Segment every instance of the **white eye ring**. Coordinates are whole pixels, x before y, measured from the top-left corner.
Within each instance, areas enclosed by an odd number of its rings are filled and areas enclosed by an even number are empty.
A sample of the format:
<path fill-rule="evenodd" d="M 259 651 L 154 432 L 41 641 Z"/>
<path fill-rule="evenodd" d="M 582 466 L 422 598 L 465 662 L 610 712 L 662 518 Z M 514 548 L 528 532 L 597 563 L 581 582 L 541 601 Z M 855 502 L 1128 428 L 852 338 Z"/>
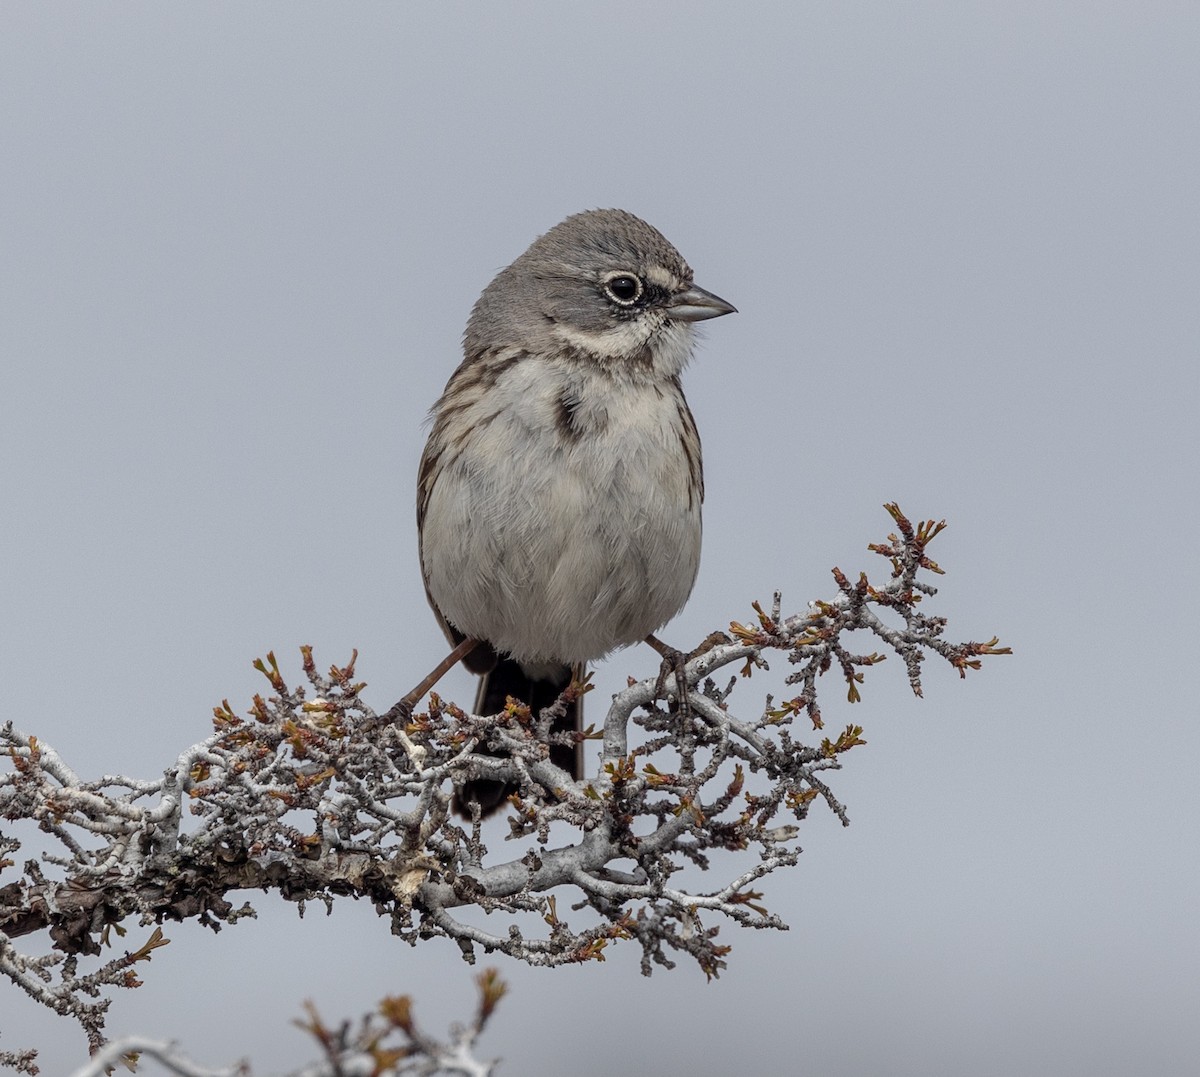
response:
<path fill-rule="evenodd" d="M 609 274 L 604 278 L 603 286 L 606 296 L 614 302 L 623 307 L 629 307 L 636 303 L 644 293 L 644 285 L 640 277 L 628 271 L 618 271 Z"/>

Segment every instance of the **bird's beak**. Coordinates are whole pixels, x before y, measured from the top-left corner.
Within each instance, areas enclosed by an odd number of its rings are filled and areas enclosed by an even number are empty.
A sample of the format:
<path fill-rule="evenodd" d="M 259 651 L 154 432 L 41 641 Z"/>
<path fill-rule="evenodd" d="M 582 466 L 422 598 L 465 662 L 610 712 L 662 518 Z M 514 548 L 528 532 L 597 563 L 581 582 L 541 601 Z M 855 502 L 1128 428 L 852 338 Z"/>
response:
<path fill-rule="evenodd" d="M 736 308 L 725 300 L 706 290 L 697 286 L 692 286 L 686 290 L 675 294 L 668 303 L 669 317 L 674 320 L 689 322 L 706 320 L 737 312 Z"/>

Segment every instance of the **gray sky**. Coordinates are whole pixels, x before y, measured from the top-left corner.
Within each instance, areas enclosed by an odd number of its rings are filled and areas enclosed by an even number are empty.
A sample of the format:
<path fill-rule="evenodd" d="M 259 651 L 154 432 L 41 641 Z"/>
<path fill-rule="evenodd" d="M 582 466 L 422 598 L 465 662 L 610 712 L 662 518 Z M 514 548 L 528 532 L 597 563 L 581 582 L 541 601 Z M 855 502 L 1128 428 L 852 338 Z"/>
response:
<path fill-rule="evenodd" d="M 711 985 L 690 966 L 642 980 L 632 943 L 589 968 L 547 971 L 500 965 L 513 987 L 484 1046 L 514 1074 L 761 1071 L 843 1075 L 1173 1074 L 1195 1065 L 1200 958 L 1195 654 L 1197 407 L 1200 402 L 1200 10 L 1189 4 L 1012 4 L 640 5 L 403 6 L 374 4 L 6 5 L 0 18 L 0 463 L 3 716 L 40 735 L 89 777 L 116 770 L 149 778 L 209 730 L 211 706 L 263 688 L 249 662 L 272 647 L 296 674 L 303 642 L 327 665 L 357 648 L 373 702 L 387 707 L 444 651 L 419 583 L 412 504 L 424 415 L 455 365 L 468 308 L 495 271 L 570 211 L 618 205 L 651 220 L 740 315 L 714 323 L 684 382 L 704 440 L 708 492 L 703 567 L 689 607 L 664 635 L 685 647 L 781 588 L 791 609 L 831 592 L 830 566 L 875 570 L 865 545 L 888 532 L 882 501 L 951 521 L 932 553 L 949 572 L 936 603 L 959 638 L 999 636 L 1017 650 L 965 683 L 931 667 L 924 702 L 911 700 L 897 662 L 873 670 L 854 709 L 828 684 L 828 723 L 859 722 L 869 739 L 834 782 L 855 823 L 809 822 L 800 867 L 767 881 L 767 904 L 793 925 L 787 934 L 721 932 L 734 949 L 726 975 Z M 385 993 L 411 992 L 434 1031 L 468 1009 L 471 972 L 444 941 L 408 950 L 365 908 L 341 903 L 331 917 L 251 894 L 260 918 L 213 936 L 176 924 L 138 989 L 114 1002 L 109 1030 L 172 1036 L 211 1064 L 250 1055 L 264 1074 L 309 1058 L 308 1043 L 288 1024 L 309 997 L 330 1017 L 359 1013 Z M 9 989 L 0 998 L 0 1047 L 40 1043 L 48 1075 L 80 1061 L 83 1037 Z M 593 700 L 657 666 L 643 648 L 610 659 Z M 778 668 L 741 691 L 748 710 L 783 680 Z M 446 691 L 470 699 L 464 674 Z"/>

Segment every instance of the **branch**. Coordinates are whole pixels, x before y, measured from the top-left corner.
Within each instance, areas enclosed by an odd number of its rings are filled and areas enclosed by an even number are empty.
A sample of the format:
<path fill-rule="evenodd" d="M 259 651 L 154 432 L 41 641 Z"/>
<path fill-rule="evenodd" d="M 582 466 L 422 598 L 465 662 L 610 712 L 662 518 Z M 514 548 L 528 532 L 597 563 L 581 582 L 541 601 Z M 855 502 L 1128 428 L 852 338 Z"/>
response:
<path fill-rule="evenodd" d="M 102 1047 L 106 988 L 139 986 L 135 968 L 167 941 L 157 927 L 144 944 L 81 976 L 78 960 L 98 957 L 133 916 L 144 927 L 192 917 L 217 930 L 255 912 L 229 900 L 237 890 L 272 890 L 298 904 L 350 895 L 369 899 L 395 935 L 412 944 L 431 935 L 448 937 L 472 963 L 478 947 L 539 966 L 602 960 L 610 942 L 637 939 L 645 973 L 687 954 L 710 977 L 720 974 L 730 947 L 715 942 L 722 919 L 745 927 L 787 929 L 761 902 L 758 880 L 798 861 L 797 828 L 815 802 L 850 821 L 826 779 L 864 739 L 857 724 L 809 745 L 794 732 L 798 717 L 823 730 L 817 683 L 831 670 L 846 682 L 849 702 L 858 703 L 865 670 L 893 653 L 902 660 L 911 689 L 920 696 L 922 661 L 932 653 L 965 674 L 1007 647 L 944 640 L 945 620 L 923 613 L 923 600 L 936 594 L 922 574 L 942 572 L 925 551 L 944 524 L 913 524 L 889 504 L 899 533 L 869 548 L 889 561 L 891 577 L 880 586 L 833 571 L 837 593 L 787 617 L 777 594 L 769 613 L 755 602 L 755 621 L 709 637 L 683 664 L 682 677 L 634 681 L 614 699 L 601 728 L 577 736 L 602 741 L 598 769 L 578 784 L 550 761 L 549 745 L 576 735 L 550 732 L 560 701 L 537 717 L 514 701 L 496 716 L 473 716 L 436 696 L 402 728 L 384 721 L 363 697 L 354 662 L 320 673 L 309 647 L 302 648 L 304 685 L 288 686 L 273 653 L 255 663 L 272 688 L 240 715 L 225 701 L 215 709 L 213 735 L 182 752 L 157 782 L 109 776 L 85 782 L 48 745 L 8 724 L 0 730 L 10 770 L 0 775 L 0 817 L 34 822 L 52 846 L 14 873 L 18 839 L 0 833 L 0 867 L 11 876 L 0 897 L 0 970 L 36 1000 L 79 1021 L 94 1052 Z M 462 824 L 449 814 L 454 786 L 481 775 L 516 783 L 507 837 L 521 851 L 497 858 L 485 844 L 479 822 Z M 777 651 L 795 668 L 783 681 L 798 693 L 777 703 L 771 695 L 758 713 L 735 712 L 729 703 L 739 677 L 719 687 L 712 676 L 732 665 L 747 679 Z M 18 953 L 9 940 L 47 930 L 53 949 L 36 957 Z M 716 886 L 702 886 L 718 853 L 734 853 L 732 877 Z M 860 653 L 848 645 L 853 632 L 866 632 L 880 652 Z M 473 917 L 480 909 L 503 921 L 502 929 L 485 930 Z M 572 900 L 570 924 L 558 896 Z M 184 808 L 197 822 L 183 830 Z"/>
<path fill-rule="evenodd" d="M 325 1024 L 311 1003 L 307 1004 L 308 1019 L 294 1023 L 313 1037 L 323 1056 L 321 1060 L 294 1073 L 290 1077 L 401 1077 L 408 1074 L 430 1076 L 442 1074 L 464 1077 L 493 1077 L 499 1060 L 483 1062 L 474 1057 L 476 1044 L 507 987 L 492 968 L 476 977 L 479 999 L 472 1021 L 466 1026 L 454 1025 L 446 1042 L 430 1035 L 417 1026 L 410 996 L 387 997 L 379 1004 L 378 1013 L 365 1015 L 355 1029 L 345 1020 L 336 1029 Z M 138 1037 L 128 1037 L 107 1043 L 70 1077 L 105 1077 L 120 1063 L 133 1070 L 143 1058 L 152 1058 L 177 1077 L 252 1077 L 247 1062 L 216 1070 L 200 1066 L 183 1055 L 175 1044 Z M 35 1066 L 20 1071 L 37 1074 Z M 8 1060 L 0 1054 L 0 1065 Z"/>

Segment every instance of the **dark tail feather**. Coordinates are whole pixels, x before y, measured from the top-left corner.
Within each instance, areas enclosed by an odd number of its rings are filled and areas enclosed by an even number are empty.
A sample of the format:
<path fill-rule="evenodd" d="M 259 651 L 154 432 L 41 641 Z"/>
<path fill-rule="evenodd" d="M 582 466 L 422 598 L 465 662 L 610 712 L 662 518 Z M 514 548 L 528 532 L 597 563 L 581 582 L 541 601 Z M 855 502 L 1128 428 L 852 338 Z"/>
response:
<path fill-rule="evenodd" d="M 563 665 L 548 679 L 531 679 L 518 663 L 509 658 L 501 657 L 493 669 L 482 676 L 476 701 L 476 713 L 489 716 L 502 710 L 509 695 L 528 705 L 535 716 L 545 707 L 553 704 L 570 682 L 572 675 L 571 667 Z M 466 818 L 470 817 L 470 802 L 478 803 L 483 818 L 497 811 L 517 789 L 516 785 L 487 779 L 466 782 L 454 799 L 454 810 Z M 582 747 L 578 746 L 551 744 L 550 759 L 577 780 L 582 776 Z M 565 716 L 552 726 L 552 732 L 576 731 L 582 728 L 582 713 L 583 701 L 581 697 L 568 707 Z"/>

